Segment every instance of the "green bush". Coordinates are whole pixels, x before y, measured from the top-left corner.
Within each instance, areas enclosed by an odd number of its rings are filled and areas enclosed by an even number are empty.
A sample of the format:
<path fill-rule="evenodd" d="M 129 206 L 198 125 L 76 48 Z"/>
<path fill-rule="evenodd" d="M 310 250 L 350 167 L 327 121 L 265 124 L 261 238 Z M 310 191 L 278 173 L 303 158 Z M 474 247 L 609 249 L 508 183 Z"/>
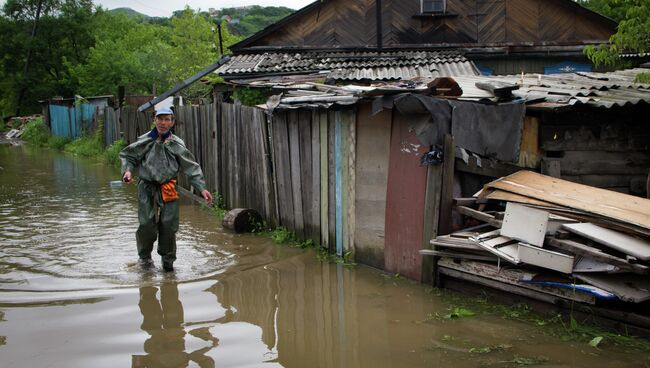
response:
<path fill-rule="evenodd" d="M 119 157 L 119 152 L 126 146 L 126 142 L 122 139 L 116 141 L 106 149 L 104 153 L 104 157 L 105 161 L 111 165 L 119 167 L 121 163 Z"/>
<path fill-rule="evenodd" d="M 50 135 L 49 129 L 45 125 L 43 118 L 37 118 L 27 123 L 25 127 L 21 136 L 21 139 L 32 144 L 40 146 L 47 146 Z"/>
<path fill-rule="evenodd" d="M 99 134 L 96 134 L 91 136 L 85 136 L 74 140 L 65 145 L 64 151 L 80 156 L 89 157 L 99 156 L 103 151 L 101 137 Z"/>
<path fill-rule="evenodd" d="M 48 147 L 59 150 L 64 150 L 65 146 L 69 143 L 70 143 L 70 139 L 68 138 L 53 136 L 49 136 L 46 144 L 44 145 Z"/>

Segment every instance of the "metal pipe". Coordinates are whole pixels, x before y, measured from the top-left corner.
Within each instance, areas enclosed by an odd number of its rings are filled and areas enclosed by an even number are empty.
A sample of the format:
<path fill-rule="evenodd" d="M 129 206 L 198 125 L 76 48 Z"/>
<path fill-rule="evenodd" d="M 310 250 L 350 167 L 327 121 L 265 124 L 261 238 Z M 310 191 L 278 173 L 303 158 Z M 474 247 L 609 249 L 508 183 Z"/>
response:
<path fill-rule="evenodd" d="M 156 97 L 150 101 L 140 106 L 138 109 L 139 112 L 143 112 L 148 109 L 172 95 L 186 88 L 204 76 L 212 72 L 217 69 L 224 64 L 228 62 L 232 58 L 229 56 L 223 56 L 218 62 L 211 65 L 183 81 L 178 84 L 171 89 Z"/>

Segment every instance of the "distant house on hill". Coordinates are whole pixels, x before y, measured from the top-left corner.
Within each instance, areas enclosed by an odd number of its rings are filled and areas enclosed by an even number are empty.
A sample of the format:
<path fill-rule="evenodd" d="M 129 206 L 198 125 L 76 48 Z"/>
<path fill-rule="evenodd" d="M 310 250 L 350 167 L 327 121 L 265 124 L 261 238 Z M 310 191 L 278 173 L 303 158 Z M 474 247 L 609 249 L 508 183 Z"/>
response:
<path fill-rule="evenodd" d="M 274 67 L 274 73 L 297 73 L 294 60 L 342 58 L 354 68 L 377 69 L 415 65 L 404 60 L 410 58 L 405 52 L 433 52 L 456 51 L 473 61 L 483 74 L 551 73 L 591 71 L 593 67 L 582 51 L 586 45 L 606 43 L 618 25 L 612 20 L 591 11 L 570 0 L 360 0 L 356 1 L 322 0 L 311 4 L 231 47 L 236 57 L 226 66 L 218 71 L 228 79 L 241 73 L 242 61 L 247 67 L 246 75 L 269 74 L 269 70 L 264 68 L 266 60 L 284 57 L 286 61 Z M 367 79 L 385 79 L 386 74 L 374 72 L 374 76 L 366 73 Z M 252 61 L 246 61 L 244 55 L 259 55 Z M 415 63 L 420 67 L 426 67 L 432 63 Z M 331 62 L 324 65 L 322 71 L 331 68 Z M 347 67 L 344 63 L 336 68 L 344 71 Z M 344 52 L 342 56 L 331 52 Z"/>

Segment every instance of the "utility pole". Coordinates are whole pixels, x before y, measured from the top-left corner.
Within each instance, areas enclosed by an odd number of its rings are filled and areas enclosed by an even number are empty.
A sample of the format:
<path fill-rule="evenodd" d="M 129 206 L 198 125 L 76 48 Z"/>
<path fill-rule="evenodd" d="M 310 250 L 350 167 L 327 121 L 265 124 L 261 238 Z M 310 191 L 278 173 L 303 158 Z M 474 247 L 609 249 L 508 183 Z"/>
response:
<path fill-rule="evenodd" d="M 34 40 L 36 35 L 38 22 L 40 15 L 42 7 L 43 0 L 39 0 L 35 17 L 33 24 L 30 43 L 28 47 L 28 51 L 26 60 L 23 72 L 23 77 L 19 91 L 16 112 L 16 116 L 20 116 L 20 110 L 23 98 L 25 94 L 29 68 L 32 52 Z"/>

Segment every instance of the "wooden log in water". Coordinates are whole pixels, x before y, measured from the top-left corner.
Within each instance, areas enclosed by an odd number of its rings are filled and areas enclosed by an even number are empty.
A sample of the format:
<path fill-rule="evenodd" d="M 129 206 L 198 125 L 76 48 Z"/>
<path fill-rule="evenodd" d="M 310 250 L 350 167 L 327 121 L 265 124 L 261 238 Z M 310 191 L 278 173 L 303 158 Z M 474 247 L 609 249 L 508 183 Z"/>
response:
<path fill-rule="evenodd" d="M 256 210 L 244 208 L 235 208 L 227 213 L 224 217 L 222 223 L 223 227 L 238 233 L 250 232 L 254 231 L 259 224 L 262 224 L 262 217 Z"/>

